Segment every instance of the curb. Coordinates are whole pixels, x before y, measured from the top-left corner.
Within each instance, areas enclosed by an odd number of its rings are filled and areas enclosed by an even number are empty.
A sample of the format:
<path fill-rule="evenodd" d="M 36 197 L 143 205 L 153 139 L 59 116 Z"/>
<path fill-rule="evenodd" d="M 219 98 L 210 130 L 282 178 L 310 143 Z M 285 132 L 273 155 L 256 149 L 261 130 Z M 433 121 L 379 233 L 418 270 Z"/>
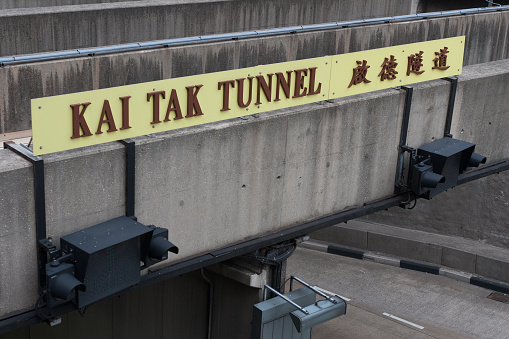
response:
<path fill-rule="evenodd" d="M 502 293 L 509 294 L 509 285 L 494 281 L 489 280 L 481 277 L 448 268 L 395 258 L 364 251 L 341 247 L 334 245 L 328 245 L 310 241 L 306 241 L 299 244 L 300 247 L 351 258 L 355 259 L 372 261 L 378 263 L 402 268 L 431 274 L 444 276 L 473 285 Z"/>

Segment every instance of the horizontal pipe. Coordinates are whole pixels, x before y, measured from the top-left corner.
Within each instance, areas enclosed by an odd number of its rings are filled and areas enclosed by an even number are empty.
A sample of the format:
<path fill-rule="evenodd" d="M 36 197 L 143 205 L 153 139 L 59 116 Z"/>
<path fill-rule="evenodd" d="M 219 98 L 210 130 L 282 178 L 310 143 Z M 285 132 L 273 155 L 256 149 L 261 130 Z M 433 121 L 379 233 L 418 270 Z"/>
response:
<path fill-rule="evenodd" d="M 264 285 L 265 289 L 268 289 L 274 293 L 278 296 L 284 299 L 284 300 L 292 305 L 301 311 L 306 314 L 309 314 L 309 312 L 304 308 L 294 302 L 287 297 L 280 293 L 274 289 L 267 285 Z M 266 299 L 266 290 L 264 290 L 264 302 Z"/>
<path fill-rule="evenodd" d="M 485 13 L 497 11 L 504 11 L 509 10 L 509 5 L 504 6 L 475 8 L 441 12 L 435 12 L 386 17 L 352 21 L 289 27 L 271 29 L 255 31 L 238 32 L 222 34 L 190 37 L 127 44 L 67 51 L 7 57 L 0 58 L 0 66 L 23 63 L 47 61 L 49 60 L 93 55 L 111 53 L 118 53 L 137 50 L 166 47 L 209 42 L 213 42 L 260 37 L 274 36 L 284 34 L 291 34 L 301 32 L 309 32 L 319 30 L 335 29 L 339 27 L 346 27 L 378 24 L 403 21 L 408 21 L 460 15 Z"/>

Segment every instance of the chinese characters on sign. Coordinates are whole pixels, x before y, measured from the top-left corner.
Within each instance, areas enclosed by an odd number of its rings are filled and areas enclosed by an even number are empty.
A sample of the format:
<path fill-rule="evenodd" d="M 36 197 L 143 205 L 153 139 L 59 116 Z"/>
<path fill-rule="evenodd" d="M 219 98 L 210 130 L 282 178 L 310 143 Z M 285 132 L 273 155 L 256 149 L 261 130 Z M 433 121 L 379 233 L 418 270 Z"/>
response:
<path fill-rule="evenodd" d="M 370 67 L 370 66 L 367 65 L 367 61 L 363 59 L 362 63 L 361 61 L 357 61 L 358 67 L 354 68 L 353 71 L 353 75 L 350 83 L 348 87 L 349 89 L 352 85 L 356 85 L 359 84 L 363 82 L 368 83 L 372 82 L 366 78 L 367 72 Z"/>
<path fill-rule="evenodd" d="M 389 80 L 393 80 L 397 78 L 398 71 L 396 70 L 398 63 L 394 55 L 390 55 L 390 57 L 385 57 L 385 58 L 381 65 L 381 70 L 378 75 L 380 81 Z M 418 53 L 410 54 L 407 58 L 407 68 L 406 75 L 408 76 L 413 73 L 417 75 L 423 74 L 425 72 L 424 67 L 424 51 L 419 51 Z M 353 74 L 348 88 L 361 83 L 370 83 L 371 81 L 367 79 L 368 69 L 371 67 L 366 59 L 361 61 L 357 60 L 356 62 L 358 66 L 353 69 Z M 450 67 L 447 63 L 447 53 L 449 53 L 448 47 L 444 47 L 440 52 L 435 52 L 436 58 L 432 59 L 434 66 L 431 68 L 445 71 Z"/>
<path fill-rule="evenodd" d="M 411 54 L 408 58 L 407 72 L 407 76 L 413 73 L 420 75 L 420 74 L 424 73 L 424 70 L 421 71 L 421 67 L 423 66 L 422 60 L 423 62 L 423 58 L 422 56 L 424 52 L 420 51 L 419 53 L 415 54 Z"/>
<path fill-rule="evenodd" d="M 381 64 L 382 69 L 378 75 L 379 76 L 381 81 L 388 79 L 388 80 L 392 80 L 396 79 L 396 74 L 398 74 L 399 73 L 395 70 L 398 64 L 395 59 L 394 55 L 391 55 L 389 60 L 386 56 L 382 65 Z"/>
<path fill-rule="evenodd" d="M 444 49 L 441 49 L 440 52 L 434 52 L 436 53 L 434 54 L 438 56 L 434 59 L 433 58 L 434 64 L 433 69 L 447 70 L 450 66 L 447 66 L 447 58 L 446 54 L 449 53 L 448 48 L 449 47 L 444 47 Z"/>

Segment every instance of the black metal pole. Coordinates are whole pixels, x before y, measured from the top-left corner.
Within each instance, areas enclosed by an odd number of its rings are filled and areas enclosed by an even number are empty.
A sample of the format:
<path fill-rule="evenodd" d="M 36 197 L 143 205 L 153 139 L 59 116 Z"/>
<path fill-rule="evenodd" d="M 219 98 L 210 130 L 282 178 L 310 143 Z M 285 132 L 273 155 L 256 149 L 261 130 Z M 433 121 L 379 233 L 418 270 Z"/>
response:
<path fill-rule="evenodd" d="M 404 156 L 405 149 L 402 147 L 406 145 L 407 141 L 408 128 L 412 101 L 413 92 L 413 88 L 409 86 L 400 87 L 406 91 L 405 104 L 401 129 L 400 135 L 399 152 L 397 164 L 397 169 L 395 186 L 399 188 L 403 188 L 405 184 L 403 180 L 403 176 Z"/>
<path fill-rule="evenodd" d="M 452 137 L 451 133 L 450 135 L 451 129 L 453 115 L 456 93 L 457 89 L 458 79 L 457 77 L 451 77 L 449 78 L 443 78 L 451 83 L 450 93 L 447 111 L 446 121 L 444 131 L 444 137 Z"/>
<path fill-rule="evenodd" d="M 130 139 L 124 139 L 119 141 L 124 144 L 125 148 L 126 157 L 125 164 L 126 168 L 125 179 L 125 211 L 127 217 L 135 217 L 135 142 Z"/>

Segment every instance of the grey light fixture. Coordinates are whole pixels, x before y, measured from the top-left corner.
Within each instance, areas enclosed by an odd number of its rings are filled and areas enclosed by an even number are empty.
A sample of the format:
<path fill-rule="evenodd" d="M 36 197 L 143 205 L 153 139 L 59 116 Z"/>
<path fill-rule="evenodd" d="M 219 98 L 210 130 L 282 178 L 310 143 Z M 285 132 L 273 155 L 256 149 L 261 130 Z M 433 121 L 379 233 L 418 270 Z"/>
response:
<path fill-rule="evenodd" d="M 156 263 L 168 258 L 167 252 L 178 253 L 178 247 L 168 241 L 168 230 L 151 225 L 147 226 L 140 223 L 131 218 L 122 216 L 107 221 L 65 236 L 60 238 L 60 250 L 53 249 L 50 253 L 50 261 L 46 266 L 46 300 L 49 308 L 72 300 L 80 308 L 86 306 L 136 284 L 140 282 L 140 271 Z"/>
<path fill-rule="evenodd" d="M 457 185 L 459 175 L 463 173 L 468 167 L 477 167 L 481 164 L 486 163 L 486 157 L 475 153 L 474 154 L 475 144 L 455 139 L 451 137 L 445 137 L 425 145 L 417 149 L 414 156 L 412 157 L 411 170 L 409 178 L 409 185 L 412 191 L 418 196 L 429 199 Z"/>

